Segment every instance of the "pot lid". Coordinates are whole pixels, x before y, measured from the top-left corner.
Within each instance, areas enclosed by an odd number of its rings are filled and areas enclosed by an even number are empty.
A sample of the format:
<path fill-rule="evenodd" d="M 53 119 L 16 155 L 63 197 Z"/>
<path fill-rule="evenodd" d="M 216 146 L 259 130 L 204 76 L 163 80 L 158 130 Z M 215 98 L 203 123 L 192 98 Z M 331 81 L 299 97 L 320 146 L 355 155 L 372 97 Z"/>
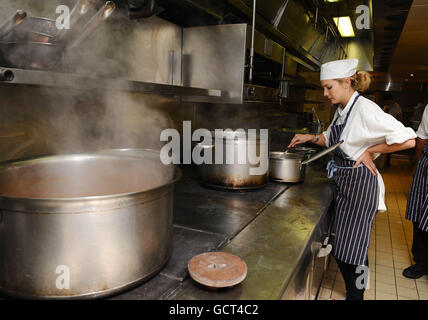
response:
<path fill-rule="evenodd" d="M 232 254 L 224 252 L 208 252 L 196 256 L 191 259 L 188 264 L 188 269 L 191 277 L 197 282 L 203 285 L 214 288 L 219 288 L 230 287 L 240 283 L 244 280 L 247 274 L 247 265 L 242 259 Z"/>

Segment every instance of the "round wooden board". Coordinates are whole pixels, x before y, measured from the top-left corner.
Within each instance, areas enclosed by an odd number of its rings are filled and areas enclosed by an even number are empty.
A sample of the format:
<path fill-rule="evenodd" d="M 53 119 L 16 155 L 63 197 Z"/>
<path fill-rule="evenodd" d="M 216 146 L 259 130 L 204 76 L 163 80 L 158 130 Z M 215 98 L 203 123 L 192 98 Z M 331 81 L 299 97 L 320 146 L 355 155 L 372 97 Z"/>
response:
<path fill-rule="evenodd" d="M 230 287 L 240 283 L 244 280 L 247 274 L 247 265 L 242 259 L 232 254 L 223 252 L 208 252 L 196 256 L 191 259 L 188 264 L 188 268 L 190 275 L 196 282 L 212 288 L 219 288 Z"/>

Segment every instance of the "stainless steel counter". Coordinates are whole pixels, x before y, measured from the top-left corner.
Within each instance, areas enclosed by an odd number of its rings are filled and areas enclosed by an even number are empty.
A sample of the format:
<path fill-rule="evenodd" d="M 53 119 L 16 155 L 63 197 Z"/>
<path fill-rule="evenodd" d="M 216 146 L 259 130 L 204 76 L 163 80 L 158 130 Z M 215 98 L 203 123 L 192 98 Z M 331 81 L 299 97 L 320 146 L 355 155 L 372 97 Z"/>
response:
<path fill-rule="evenodd" d="M 112 298 L 114 299 L 200 299 L 205 300 L 226 299 L 313 299 L 320 284 L 326 262 L 325 258 L 316 258 L 316 254 L 327 231 L 329 222 L 328 210 L 333 198 L 333 189 L 330 181 L 326 179 L 326 170 L 319 166 L 308 166 L 305 183 L 295 185 L 270 182 L 264 189 L 248 192 L 233 192 L 208 189 L 198 184 L 193 170 L 185 171 L 184 179 L 177 185 L 174 218 L 174 249 L 172 258 L 161 273 L 139 287 Z M 229 252 L 241 257 L 247 262 L 248 274 L 244 282 L 234 287 L 214 291 L 206 289 L 194 282 L 189 276 L 187 270 L 187 263 L 193 256 L 203 252 L 217 250 Z"/>
<path fill-rule="evenodd" d="M 280 195 L 243 230 L 226 244 L 221 250 L 239 256 L 247 263 L 248 271 L 247 278 L 240 284 L 234 287 L 215 291 L 206 289 L 196 283 L 190 278 L 185 281 L 171 294 L 166 298 L 171 299 L 202 299 L 206 300 L 217 299 L 313 299 L 320 284 L 326 264 L 326 258 L 317 258 L 316 255 L 327 230 L 330 219 L 329 208 L 333 198 L 333 185 L 325 178 L 326 173 L 320 166 L 308 168 L 304 184 L 293 185 Z"/>

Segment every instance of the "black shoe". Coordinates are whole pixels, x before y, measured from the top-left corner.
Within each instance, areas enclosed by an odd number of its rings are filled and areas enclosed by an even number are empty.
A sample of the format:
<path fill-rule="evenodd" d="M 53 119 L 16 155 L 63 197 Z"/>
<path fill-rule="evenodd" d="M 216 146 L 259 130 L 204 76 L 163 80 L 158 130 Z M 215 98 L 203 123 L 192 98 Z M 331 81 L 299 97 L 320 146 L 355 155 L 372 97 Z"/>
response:
<path fill-rule="evenodd" d="M 425 275 L 428 275 L 428 267 L 424 265 L 419 264 L 415 264 L 403 270 L 403 276 L 412 279 L 417 279 Z"/>

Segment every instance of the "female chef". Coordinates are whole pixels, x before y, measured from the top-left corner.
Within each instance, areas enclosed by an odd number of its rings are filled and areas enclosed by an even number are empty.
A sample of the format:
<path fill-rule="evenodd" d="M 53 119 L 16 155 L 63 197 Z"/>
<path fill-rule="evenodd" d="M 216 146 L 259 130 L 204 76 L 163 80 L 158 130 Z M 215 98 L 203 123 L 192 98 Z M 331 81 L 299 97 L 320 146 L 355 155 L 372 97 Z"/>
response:
<path fill-rule="evenodd" d="M 339 105 L 332 123 L 328 129 L 320 135 L 302 134 L 296 134 L 288 147 L 307 142 L 312 142 L 322 146 L 331 146 L 344 139 L 344 143 L 334 151 L 334 159 L 328 165 L 329 177 L 333 177 L 336 187 L 336 195 L 334 213 L 333 233 L 335 234 L 332 253 L 336 260 L 345 281 L 346 291 L 346 299 L 353 299 L 362 300 L 364 295 L 364 286 L 357 282 L 362 271 L 361 266 L 365 266 L 368 273 L 368 251 L 371 228 L 377 210 L 386 210 L 384 198 L 385 189 L 383 181 L 373 161 L 382 153 L 389 153 L 414 147 L 416 135 L 412 128 L 407 128 L 393 117 L 385 112 L 375 103 L 359 94 L 367 90 L 370 84 L 370 75 L 365 72 L 355 72 L 359 61 L 355 59 L 347 59 L 329 62 L 321 66 L 320 78 L 324 93 L 331 103 Z"/>

